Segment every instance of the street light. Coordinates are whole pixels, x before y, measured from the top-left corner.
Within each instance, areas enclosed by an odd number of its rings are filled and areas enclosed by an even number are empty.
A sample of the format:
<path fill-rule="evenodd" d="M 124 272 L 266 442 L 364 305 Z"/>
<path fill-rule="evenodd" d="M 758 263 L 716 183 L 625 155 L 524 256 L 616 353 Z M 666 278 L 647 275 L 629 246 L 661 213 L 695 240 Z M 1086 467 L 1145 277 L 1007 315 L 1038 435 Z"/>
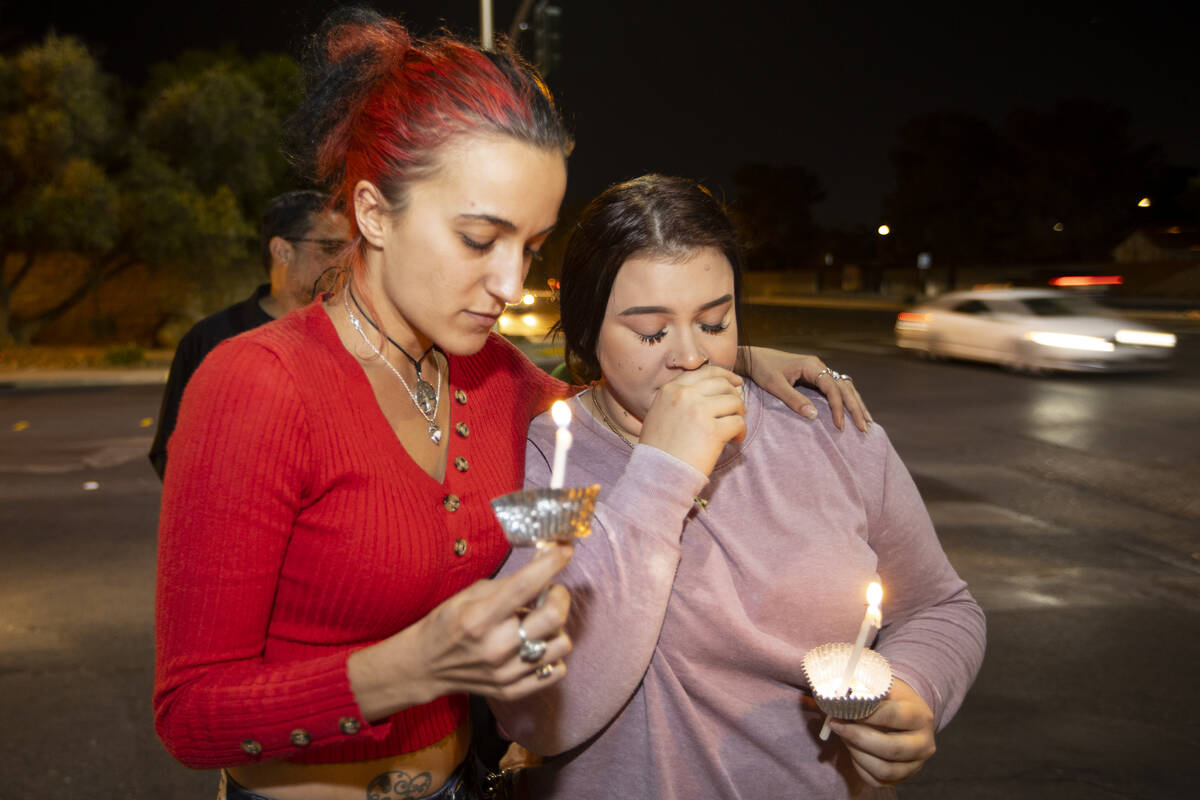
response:
<path fill-rule="evenodd" d="M 877 230 L 878 234 L 882 236 L 886 236 L 890 234 L 890 227 L 885 224 L 881 224 Z"/>
<path fill-rule="evenodd" d="M 492 50 L 494 45 L 493 20 L 493 15 L 492 0 L 480 0 L 480 19 L 481 41 L 481 48 L 486 51 Z"/>
<path fill-rule="evenodd" d="M 1148 208 L 1152 205 L 1151 201 L 1149 197 L 1144 197 L 1139 200 L 1137 206 L 1143 208 Z"/>

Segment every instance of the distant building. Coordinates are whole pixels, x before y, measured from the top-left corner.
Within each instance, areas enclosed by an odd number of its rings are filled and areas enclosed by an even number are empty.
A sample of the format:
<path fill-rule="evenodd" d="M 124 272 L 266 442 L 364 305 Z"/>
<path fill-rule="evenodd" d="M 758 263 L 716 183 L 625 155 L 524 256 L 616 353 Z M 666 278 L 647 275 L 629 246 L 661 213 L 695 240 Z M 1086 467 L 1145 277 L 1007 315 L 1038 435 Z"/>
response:
<path fill-rule="evenodd" d="M 1172 226 L 1163 228 L 1146 228 L 1135 231 L 1113 249 L 1114 262 L 1121 264 L 1137 264 L 1183 262 L 1200 262 L 1200 230 L 1193 228 Z"/>

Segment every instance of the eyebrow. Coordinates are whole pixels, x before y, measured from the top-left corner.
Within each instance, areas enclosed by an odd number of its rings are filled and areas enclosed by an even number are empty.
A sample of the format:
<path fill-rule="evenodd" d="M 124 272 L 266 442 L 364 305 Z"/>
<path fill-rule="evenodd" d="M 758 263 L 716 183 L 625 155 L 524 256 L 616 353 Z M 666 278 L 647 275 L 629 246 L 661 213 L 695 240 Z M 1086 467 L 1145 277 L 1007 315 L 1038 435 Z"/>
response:
<path fill-rule="evenodd" d="M 515 231 L 517 226 L 512 222 L 503 218 L 488 214 L 460 214 L 457 218 L 473 221 L 483 221 L 494 225 L 510 232 Z M 538 236 L 545 235 L 552 231 L 557 224 L 557 220 L 555 223 L 534 235 Z"/>
<path fill-rule="evenodd" d="M 663 314 L 672 313 L 671 309 L 661 306 L 635 306 L 627 309 L 619 313 L 619 317 L 651 314 Z M 702 305 L 697 311 L 702 312 L 718 306 L 732 300 L 732 294 L 726 294 L 718 298 Z"/>

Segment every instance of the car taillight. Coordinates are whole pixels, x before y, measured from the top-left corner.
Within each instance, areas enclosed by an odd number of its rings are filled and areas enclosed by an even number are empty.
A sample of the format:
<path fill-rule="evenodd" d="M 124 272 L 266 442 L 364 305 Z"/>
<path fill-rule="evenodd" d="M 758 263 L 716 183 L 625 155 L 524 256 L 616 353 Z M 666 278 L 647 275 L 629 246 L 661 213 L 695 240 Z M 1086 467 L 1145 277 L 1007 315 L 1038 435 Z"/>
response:
<path fill-rule="evenodd" d="M 906 311 L 898 313 L 895 325 L 896 330 L 903 331 L 922 331 L 927 330 L 929 315 L 924 313 Z"/>
<path fill-rule="evenodd" d="M 1050 281 L 1050 285 L 1061 287 L 1079 287 L 1096 286 L 1123 285 L 1122 277 L 1118 275 L 1102 275 L 1100 276 L 1064 276 L 1056 278 Z"/>

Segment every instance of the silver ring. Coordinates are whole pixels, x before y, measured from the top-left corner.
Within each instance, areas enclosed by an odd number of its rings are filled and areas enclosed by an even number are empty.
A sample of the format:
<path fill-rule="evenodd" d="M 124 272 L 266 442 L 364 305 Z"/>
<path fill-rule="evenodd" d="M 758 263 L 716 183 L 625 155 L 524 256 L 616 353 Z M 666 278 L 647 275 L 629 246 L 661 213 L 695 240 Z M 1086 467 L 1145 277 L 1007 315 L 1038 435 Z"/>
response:
<path fill-rule="evenodd" d="M 851 381 L 853 380 L 851 376 L 847 374 L 843 373 L 840 374 L 840 379 L 846 381 Z"/>
<path fill-rule="evenodd" d="M 536 639 L 528 639 L 527 635 L 522 626 L 518 626 L 518 632 L 521 642 L 518 653 L 521 660 L 530 663 L 535 663 L 540 661 L 547 648 L 547 644 L 544 640 Z"/>
<path fill-rule="evenodd" d="M 837 382 L 843 380 L 845 376 L 835 371 L 831 371 L 831 377 L 834 382 Z"/>
<path fill-rule="evenodd" d="M 817 373 L 812 382 L 813 382 L 814 386 L 819 380 L 823 376 L 827 374 L 838 375 L 831 368 L 825 367 Z M 836 376 L 833 380 L 837 380 Z"/>
<path fill-rule="evenodd" d="M 535 674 L 540 681 L 548 678 L 553 674 L 553 665 L 542 662 L 537 665 L 535 670 Z"/>

